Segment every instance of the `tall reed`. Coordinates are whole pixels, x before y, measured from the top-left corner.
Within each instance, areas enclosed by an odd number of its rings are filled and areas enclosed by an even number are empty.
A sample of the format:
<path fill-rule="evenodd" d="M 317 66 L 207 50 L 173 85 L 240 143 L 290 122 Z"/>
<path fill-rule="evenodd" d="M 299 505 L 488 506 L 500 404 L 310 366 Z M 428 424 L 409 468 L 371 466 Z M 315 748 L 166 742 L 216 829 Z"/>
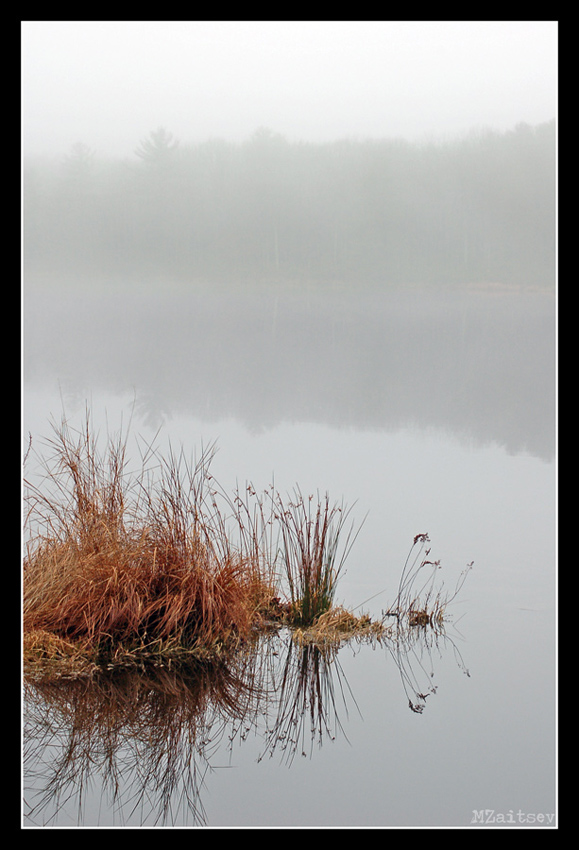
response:
<path fill-rule="evenodd" d="M 333 604 L 337 583 L 350 550 L 360 529 L 354 533 L 353 525 L 344 533 L 351 510 L 337 504 L 331 505 L 328 494 L 315 500 L 312 494 L 306 500 L 297 487 L 290 501 L 285 502 L 279 494 L 274 495 L 274 514 L 280 528 L 280 555 L 289 590 L 293 622 L 302 625 L 311 625 L 315 619 L 329 610 Z"/>
<path fill-rule="evenodd" d="M 446 609 L 457 597 L 473 564 L 469 563 L 458 578 L 454 591 L 450 595 L 445 591 L 443 582 L 437 582 L 437 575 L 442 566 L 440 560 L 429 560 L 431 548 L 426 545 L 431 542 L 427 533 L 415 535 L 400 577 L 396 602 L 385 612 L 385 616 L 397 618 L 399 625 L 403 616 L 410 626 L 440 626 L 444 620 Z"/>

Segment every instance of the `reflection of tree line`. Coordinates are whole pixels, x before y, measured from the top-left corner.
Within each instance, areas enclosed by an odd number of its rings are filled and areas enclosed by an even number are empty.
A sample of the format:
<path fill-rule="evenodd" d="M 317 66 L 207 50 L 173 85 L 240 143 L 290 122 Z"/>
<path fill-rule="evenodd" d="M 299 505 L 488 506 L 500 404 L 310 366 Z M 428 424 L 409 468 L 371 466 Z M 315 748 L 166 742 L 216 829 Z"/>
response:
<path fill-rule="evenodd" d="M 262 736 L 263 746 L 257 761 L 277 754 L 290 765 L 296 755 L 307 756 L 313 748 L 344 733 L 339 711 L 347 712 L 349 700 L 354 700 L 339 662 L 337 646 L 300 645 L 282 632 L 264 637 L 257 653 L 254 646 L 231 661 L 174 668 L 128 669 L 112 676 L 100 675 L 90 680 L 26 681 L 24 733 L 25 817 L 29 825 L 57 825 L 63 809 L 71 813 L 76 806 L 79 826 L 85 817 L 88 797 L 100 772 L 102 787 L 99 808 L 106 806 L 119 824 L 137 819 L 141 823 L 202 825 L 207 821 L 200 794 L 213 759 L 222 746 L 242 745 L 251 731 Z M 394 629 L 388 638 L 379 638 L 397 665 L 411 711 L 422 712 L 428 694 L 435 693 L 433 655 L 451 646 L 463 671 L 464 666 L 454 643 L 441 628 Z"/>
<path fill-rule="evenodd" d="M 166 416 L 186 415 L 208 420 L 235 417 L 253 429 L 294 420 L 360 428 L 403 428 L 411 424 L 440 427 L 484 443 L 494 441 L 512 451 L 524 450 L 548 460 L 553 456 L 555 325 L 553 298 L 542 294 L 397 292 L 385 296 L 362 291 L 355 296 L 323 296 L 318 290 L 297 295 L 285 290 L 275 293 L 162 293 L 135 295 L 89 294 L 58 299 L 48 292 L 34 295 L 27 309 L 26 375 L 68 376 L 82 394 L 88 389 L 137 392 L 138 413 L 156 428 Z"/>

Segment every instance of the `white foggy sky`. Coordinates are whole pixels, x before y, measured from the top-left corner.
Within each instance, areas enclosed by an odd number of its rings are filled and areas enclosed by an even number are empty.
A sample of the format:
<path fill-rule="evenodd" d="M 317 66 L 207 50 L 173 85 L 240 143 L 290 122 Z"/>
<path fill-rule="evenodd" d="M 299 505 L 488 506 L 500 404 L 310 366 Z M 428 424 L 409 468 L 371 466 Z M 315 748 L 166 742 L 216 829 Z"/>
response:
<path fill-rule="evenodd" d="M 217 137 L 239 141 L 248 137 L 263 125 L 293 140 L 323 141 L 346 137 L 364 138 L 401 136 L 410 140 L 460 134 L 476 126 L 506 130 L 522 120 L 534 124 L 555 118 L 557 97 L 557 21 L 22 21 L 22 137 L 24 154 L 63 154 L 81 140 L 102 155 L 131 156 L 140 139 L 163 125 L 185 144 Z"/>

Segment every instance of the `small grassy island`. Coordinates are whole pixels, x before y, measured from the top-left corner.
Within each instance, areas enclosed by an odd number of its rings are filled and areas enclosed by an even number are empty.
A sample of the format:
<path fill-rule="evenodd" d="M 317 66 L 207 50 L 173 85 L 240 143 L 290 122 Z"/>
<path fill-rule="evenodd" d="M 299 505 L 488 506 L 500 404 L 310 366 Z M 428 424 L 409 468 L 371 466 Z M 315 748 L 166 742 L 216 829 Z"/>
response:
<path fill-rule="evenodd" d="M 334 604 L 336 587 L 346 558 L 358 534 L 345 505 L 331 503 L 328 496 L 303 496 L 298 487 L 286 500 L 271 487 L 259 495 L 251 484 L 229 495 L 217 484 L 210 471 L 215 446 L 203 450 L 199 459 L 189 462 L 181 451 L 164 456 L 148 443 L 141 451 L 141 465 L 136 475 L 128 472 L 126 434 L 110 438 L 101 454 L 88 414 L 81 431 L 73 431 L 65 420 L 53 428 L 48 460 L 42 459 L 44 474 L 39 484 L 25 480 L 25 546 L 23 572 L 23 661 L 25 674 L 45 678 L 90 676 L 93 672 L 147 665 L 160 666 L 221 658 L 239 650 L 267 630 L 289 627 L 296 642 L 335 646 L 352 639 L 386 640 L 395 630 L 442 627 L 445 609 L 463 584 L 466 570 L 450 598 L 434 587 L 439 563 L 428 560 L 428 534 L 417 534 L 401 576 L 396 601 L 377 621 L 364 614 L 359 616 Z"/>

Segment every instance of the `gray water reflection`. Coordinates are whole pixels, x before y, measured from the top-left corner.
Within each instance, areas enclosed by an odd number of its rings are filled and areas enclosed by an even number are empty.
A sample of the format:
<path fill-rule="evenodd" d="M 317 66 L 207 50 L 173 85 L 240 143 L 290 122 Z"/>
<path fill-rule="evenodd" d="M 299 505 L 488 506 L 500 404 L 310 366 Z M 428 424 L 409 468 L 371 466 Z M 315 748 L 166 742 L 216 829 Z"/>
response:
<path fill-rule="evenodd" d="M 435 427 L 483 444 L 494 442 L 513 452 L 526 451 L 549 461 L 554 454 L 555 354 L 555 306 L 552 293 L 460 290 L 357 291 L 349 294 L 312 288 L 252 290 L 182 289 L 158 281 L 154 286 L 98 285 L 54 286 L 43 280 L 31 280 L 25 289 L 25 377 L 28 383 L 59 379 L 63 392 L 82 398 L 96 390 L 118 393 L 135 392 L 139 413 L 153 426 L 174 415 L 191 415 L 211 422 L 230 416 L 256 431 L 284 422 L 312 422 L 340 428 L 373 428 L 391 431 L 410 426 Z"/>
<path fill-rule="evenodd" d="M 216 766 L 235 768 L 240 749 L 251 738 L 255 764 L 270 760 L 290 768 L 296 758 L 314 758 L 322 747 L 331 747 L 338 737 L 347 741 L 349 714 L 359 708 L 340 663 L 338 646 L 297 645 L 286 632 L 261 637 L 257 645 L 223 662 L 166 667 L 156 666 L 74 679 L 25 681 L 25 826 L 149 826 L 209 826 L 203 798 L 209 791 L 218 796 L 221 774 Z M 466 673 L 455 643 L 443 630 L 412 629 L 373 642 L 373 648 L 390 656 L 398 670 L 410 711 L 422 713 L 428 696 L 437 693 L 433 652 L 453 654 Z M 255 825 L 261 824 L 258 809 L 250 813 Z M 340 823 L 340 808 L 338 800 L 333 820 Z"/>

